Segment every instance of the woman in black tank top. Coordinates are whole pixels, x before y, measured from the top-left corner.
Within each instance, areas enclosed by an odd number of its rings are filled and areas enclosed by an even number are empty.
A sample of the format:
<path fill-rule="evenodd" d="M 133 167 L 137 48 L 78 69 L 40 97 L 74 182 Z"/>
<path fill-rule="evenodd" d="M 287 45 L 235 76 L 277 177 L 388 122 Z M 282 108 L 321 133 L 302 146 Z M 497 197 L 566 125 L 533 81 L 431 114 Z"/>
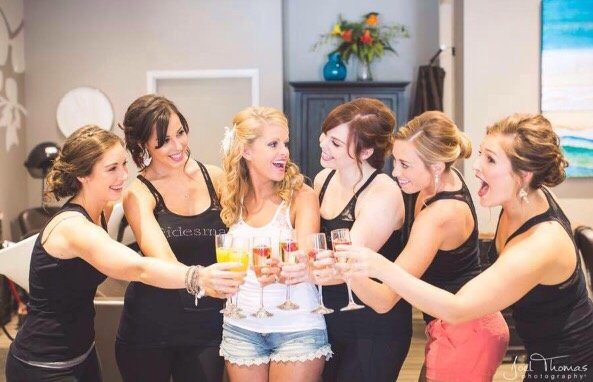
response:
<path fill-rule="evenodd" d="M 549 121 L 541 115 L 513 114 L 488 127 L 487 134 L 480 147 L 481 151 L 474 165 L 474 170 L 479 181 L 478 194 L 482 207 L 502 206 L 492 252 L 497 259 L 487 270 L 469 282 L 455 294 L 432 287 L 412 277 L 399 266 L 381 264 L 380 258 L 356 249 L 350 254 L 360 272 L 378 277 L 412 303 L 432 315 L 451 322 L 461 322 L 511 306 L 519 335 L 524 341 L 528 354 L 528 365 L 514 367 L 513 379 L 523 378 L 527 381 L 552 380 L 570 380 L 593 381 L 593 303 L 588 297 L 569 221 L 546 186 L 556 186 L 564 180 L 566 163 L 559 146 L 559 140 Z"/>
<path fill-rule="evenodd" d="M 322 152 L 321 163 L 325 169 L 315 177 L 315 186 L 321 206 L 321 229 L 331 241 L 331 231 L 340 228 L 350 228 L 352 241 L 356 244 L 369 246 L 391 260 L 396 258 L 401 248 L 400 228 L 403 222 L 404 212 L 401 193 L 395 182 L 381 171 L 392 142 L 392 131 L 395 125 L 395 116 L 383 103 L 374 99 L 360 98 L 339 106 L 332 110 L 323 123 L 320 144 Z M 339 311 L 348 303 L 348 292 L 343 278 L 331 274 L 317 281 L 323 282 L 323 302 L 335 312 L 325 315 L 329 339 L 335 355 L 326 363 L 323 375 L 324 381 L 395 381 L 408 351 L 411 339 L 411 306 L 404 301 L 386 310 L 380 314 L 368 308 L 351 311 Z M 356 295 L 360 290 L 352 284 L 355 302 L 362 304 Z"/>
<path fill-rule="evenodd" d="M 71 197 L 63 207 L 50 221 L 39 235 L 32 252 L 30 272 L 30 297 L 27 316 L 11 347 L 6 366 L 7 382 L 52 380 L 90 382 L 101 381 L 101 373 L 94 345 L 94 309 L 93 300 L 98 286 L 107 276 L 172 289 L 186 288 L 193 292 L 206 286 L 206 279 L 197 267 L 189 267 L 180 263 L 140 257 L 129 248 L 109 238 L 105 229 L 112 202 L 119 198 L 127 175 L 125 150 L 119 137 L 96 126 L 84 126 L 68 137 L 46 178 L 48 193 L 57 199 Z M 239 285 L 235 282 L 233 290 Z"/>
<path fill-rule="evenodd" d="M 472 144 L 450 119 L 440 112 L 426 112 L 410 121 L 396 132 L 393 150 L 394 162 L 394 174 L 405 196 L 406 215 L 403 231 L 407 243 L 395 263 L 413 275 L 436 287 L 455 293 L 468 281 L 480 273 L 481 269 L 478 250 L 478 234 L 477 219 L 471 197 L 462 177 L 452 166 L 457 159 L 470 157 Z M 453 325 L 449 322 L 433 318 L 432 311 L 421 308 L 425 313 L 427 339 L 423 374 L 429 381 L 491 381 L 504 355 L 508 341 L 508 328 L 500 313 L 489 314 L 462 325 Z M 403 297 L 387 285 L 365 278 L 357 282 L 360 288 L 366 291 L 358 296 L 376 310 L 381 311 Z M 395 264 L 381 257 L 381 261 L 388 269 Z M 369 249 L 358 249 L 367 254 Z"/>
<path fill-rule="evenodd" d="M 222 272 L 230 267 L 227 263 L 216 264 L 214 239 L 216 234 L 225 233 L 226 228 L 220 217 L 220 206 L 215 189 L 223 172 L 219 168 L 190 160 L 188 146 L 188 126 L 186 120 L 173 103 L 166 98 L 154 95 L 146 95 L 137 99 L 129 107 L 123 121 L 126 144 L 140 170 L 140 175 L 124 194 L 123 203 L 125 214 L 144 256 L 152 254 L 168 260 L 175 260 L 188 265 L 202 265 L 203 279 L 208 280 L 207 296 L 198 302 L 182 290 L 165 290 L 138 283 L 131 283 L 127 290 L 116 343 L 116 357 L 120 371 L 125 381 L 201 381 L 220 382 L 225 364 L 218 353 L 222 331 L 221 298 L 225 296 L 214 290 L 213 286 L 229 282 L 228 273 Z"/>

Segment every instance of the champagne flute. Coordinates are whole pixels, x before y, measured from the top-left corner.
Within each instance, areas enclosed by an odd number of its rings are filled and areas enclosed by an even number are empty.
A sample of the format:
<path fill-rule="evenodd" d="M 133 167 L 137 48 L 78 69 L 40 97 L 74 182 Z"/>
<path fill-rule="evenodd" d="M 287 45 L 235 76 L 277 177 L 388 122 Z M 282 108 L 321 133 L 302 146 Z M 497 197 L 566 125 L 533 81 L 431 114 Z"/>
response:
<path fill-rule="evenodd" d="M 262 268 L 268 266 L 267 261 L 271 256 L 272 250 L 270 237 L 261 236 L 253 238 L 252 255 L 253 267 L 257 278 L 262 277 Z M 264 286 L 261 284 L 260 297 L 260 306 L 257 312 L 253 313 L 252 316 L 259 318 L 264 318 L 273 316 L 273 314 L 266 310 L 263 303 L 263 294 Z"/>
<path fill-rule="evenodd" d="M 346 256 L 340 256 L 336 251 L 336 247 L 339 245 L 351 245 L 350 232 L 348 228 L 340 228 L 342 229 L 331 230 L 331 237 L 332 247 L 336 256 L 338 262 L 343 263 L 347 262 Z M 344 307 L 339 310 L 342 311 L 347 311 L 361 309 L 365 307 L 364 305 L 360 305 L 356 303 L 353 299 L 352 293 L 348 277 L 346 277 L 346 282 L 348 294 L 348 304 Z"/>
<path fill-rule="evenodd" d="M 241 266 L 232 270 L 236 271 L 245 271 L 248 267 L 249 257 L 250 239 L 246 237 L 239 237 L 235 236 L 232 240 L 232 250 L 229 256 L 229 261 L 233 261 L 240 262 Z M 242 319 L 246 317 L 245 315 L 241 314 L 242 310 L 239 306 L 239 291 L 236 292 L 235 297 L 234 311 L 230 314 L 230 318 Z"/>
<path fill-rule="evenodd" d="M 296 237 L 296 231 L 292 229 L 283 229 L 280 231 L 279 250 L 283 263 L 283 264 L 294 264 L 297 262 L 298 244 Z M 287 284 L 286 287 L 286 300 L 278 306 L 279 309 L 284 310 L 294 310 L 299 309 L 299 305 L 291 301 L 290 296 L 290 291 L 291 285 Z"/>
<path fill-rule="evenodd" d="M 215 239 L 216 259 L 217 263 L 230 262 L 229 258 L 232 251 L 232 234 L 216 234 Z M 226 299 L 225 307 L 219 312 L 226 316 L 228 316 L 233 312 L 236 307 L 232 302 L 232 296 Z"/>
<path fill-rule="evenodd" d="M 307 237 L 307 253 L 309 260 L 310 268 L 313 269 L 313 264 L 315 260 L 320 260 L 319 255 L 327 251 L 326 235 L 323 233 L 317 233 L 313 234 L 309 234 Z M 318 285 L 319 301 L 319 306 L 311 311 L 312 313 L 325 314 L 333 313 L 333 309 L 326 307 L 323 302 L 322 285 Z"/>

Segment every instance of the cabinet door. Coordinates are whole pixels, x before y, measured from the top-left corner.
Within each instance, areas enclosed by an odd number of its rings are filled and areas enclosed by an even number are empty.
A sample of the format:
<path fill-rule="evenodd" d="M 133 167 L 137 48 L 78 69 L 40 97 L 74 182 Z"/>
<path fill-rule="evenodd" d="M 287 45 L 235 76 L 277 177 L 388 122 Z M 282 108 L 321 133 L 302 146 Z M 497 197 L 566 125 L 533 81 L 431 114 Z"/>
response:
<path fill-rule="evenodd" d="M 314 177 L 322 168 L 320 164 L 320 157 L 319 136 L 321 132 L 321 125 L 328 113 L 336 106 L 348 100 L 348 94 L 324 94 L 302 93 L 300 99 L 301 112 L 300 139 L 300 149 L 299 157 L 294 159 L 301 168 L 302 172 L 313 180 Z"/>
<path fill-rule="evenodd" d="M 363 97 L 375 98 L 381 101 L 395 113 L 398 121 L 398 125 L 403 122 L 406 118 L 403 118 L 401 107 L 399 99 L 399 94 L 396 92 L 392 92 L 388 94 L 383 93 L 365 92 L 353 92 L 350 99 L 354 99 L 358 98 Z"/>

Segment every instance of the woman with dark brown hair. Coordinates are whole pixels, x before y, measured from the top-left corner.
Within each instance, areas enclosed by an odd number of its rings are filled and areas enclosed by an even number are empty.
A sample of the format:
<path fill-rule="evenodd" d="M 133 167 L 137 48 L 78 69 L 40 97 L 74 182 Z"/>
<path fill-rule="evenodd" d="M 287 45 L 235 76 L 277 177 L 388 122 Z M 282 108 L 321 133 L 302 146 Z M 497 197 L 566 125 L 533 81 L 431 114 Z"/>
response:
<path fill-rule="evenodd" d="M 548 120 L 541 115 L 513 114 L 489 126 L 473 168 L 480 183 L 478 194 L 483 207 L 502 206 L 495 237 L 489 257 L 497 260 L 490 267 L 457 290 L 448 290 L 430 285 L 416 278 L 398 264 L 388 263 L 368 249 L 350 247 L 348 255 L 354 263 L 351 275 L 377 277 L 401 296 L 420 309 L 451 324 L 462 324 L 511 306 L 517 330 L 528 352 L 528 365 L 515 376 L 527 380 L 593 380 L 593 302 L 588 298 L 583 274 L 569 221 L 548 188 L 558 185 L 564 180 L 567 163 L 559 147 L 559 139 Z"/>
<path fill-rule="evenodd" d="M 218 353 L 222 331 L 221 299 L 222 295 L 215 290 L 216 286 L 227 281 L 229 266 L 225 263 L 216 264 L 214 239 L 216 234 L 225 233 L 227 229 L 220 217 L 221 208 L 217 191 L 222 173 L 220 168 L 202 163 L 190 157 L 188 145 L 189 124 L 173 102 L 164 97 L 150 94 L 138 98 L 128 108 L 123 121 L 126 147 L 140 170 L 138 177 L 124 193 L 123 204 L 125 215 L 133 231 L 142 254 L 189 265 L 199 265 L 201 273 L 210 280 L 205 296 L 199 302 L 181 291 L 161 289 L 135 282 L 128 285 L 116 343 L 116 356 L 119 369 L 125 381 L 197 381 L 220 382 L 225 364 Z"/>
<path fill-rule="evenodd" d="M 401 229 L 404 219 L 404 208 L 401 192 L 394 181 L 381 171 L 392 144 L 392 133 L 396 123 L 394 113 L 377 99 L 360 98 L 339 106 L 332 110 L 323 122 L 320 140 L 322 171 L 315 177 L 314 186 L 321 204 L 321 230 L 331 239 L 330 232 L 335 229 L 349 228 L 352 242 L 357 245 L 364 245 L 376 250 L 391 261 L 398 257 L 402 244 Z M 408 351 L 411 339 L 411 306 L 403 301 L 386 309 L 380 314 L 368 308 L 352 311 L 339 311 L 349 300 L 349 293 L 342 277 L 331 275 L 319 281 L 323 286 L 323 302 L 335 312 L 325 315 L 330 343 L 334 352 L 334 357 L 326 363 L 323 375 L 324 381 L 395 381 Z M 354 293 L 358 292 L 357 285 L 352 285 Z M 361 304 L 356 297 L 355 302 Z"/>
<path fill-rule="evenodd" d="M 40 233 L 32 252 L 30 275 L 30 297 L 27 315 L 10 349 L 6 366 L 7 380 L 11 382 L 59 380 L 94 382 L 102 379 L 94 343 L 94 312 L 93 301 L 98 285 L 108 276 L 120 279 L 137 281 L 163 288 L 185 288 L 195 295 L 209 284 L 208 277 L 196 266 L 187 266 L 180 263 L 141 257 L 125 246 L 111 239 L 106 232 L 106 221 L 110 215 L 110 204 L 120 197 L 127 175 L 125 150 L 119 137 L 96 126 L 86 126 L 76 131 L 66 139 L 46 178 L 48 194 L 57 198 L 71 197 Z M 220 284 L 220 292 L 226 296 L 237 290 L 242 273 L 228 272 L 229 276 L 237 277 Z"/>

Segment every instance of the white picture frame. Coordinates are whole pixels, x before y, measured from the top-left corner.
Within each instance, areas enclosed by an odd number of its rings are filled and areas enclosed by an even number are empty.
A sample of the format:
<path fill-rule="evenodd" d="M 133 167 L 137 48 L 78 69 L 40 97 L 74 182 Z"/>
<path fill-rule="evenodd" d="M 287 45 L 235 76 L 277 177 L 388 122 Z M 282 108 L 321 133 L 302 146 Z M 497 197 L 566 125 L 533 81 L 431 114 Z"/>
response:
<path fill-rule="evenodd" d="M 181 80 L 185 79 L 189 80 L 210 79 L 223 79 L 246 78 L 251 80 L 251 100 L 252 106 L 259 106 L 260 102 L 260 78 L 259 69 L 223 69 L 219 70 L 153 70 L 147 71 L 147 93 L 158 93 L 158 80 Z"/>

